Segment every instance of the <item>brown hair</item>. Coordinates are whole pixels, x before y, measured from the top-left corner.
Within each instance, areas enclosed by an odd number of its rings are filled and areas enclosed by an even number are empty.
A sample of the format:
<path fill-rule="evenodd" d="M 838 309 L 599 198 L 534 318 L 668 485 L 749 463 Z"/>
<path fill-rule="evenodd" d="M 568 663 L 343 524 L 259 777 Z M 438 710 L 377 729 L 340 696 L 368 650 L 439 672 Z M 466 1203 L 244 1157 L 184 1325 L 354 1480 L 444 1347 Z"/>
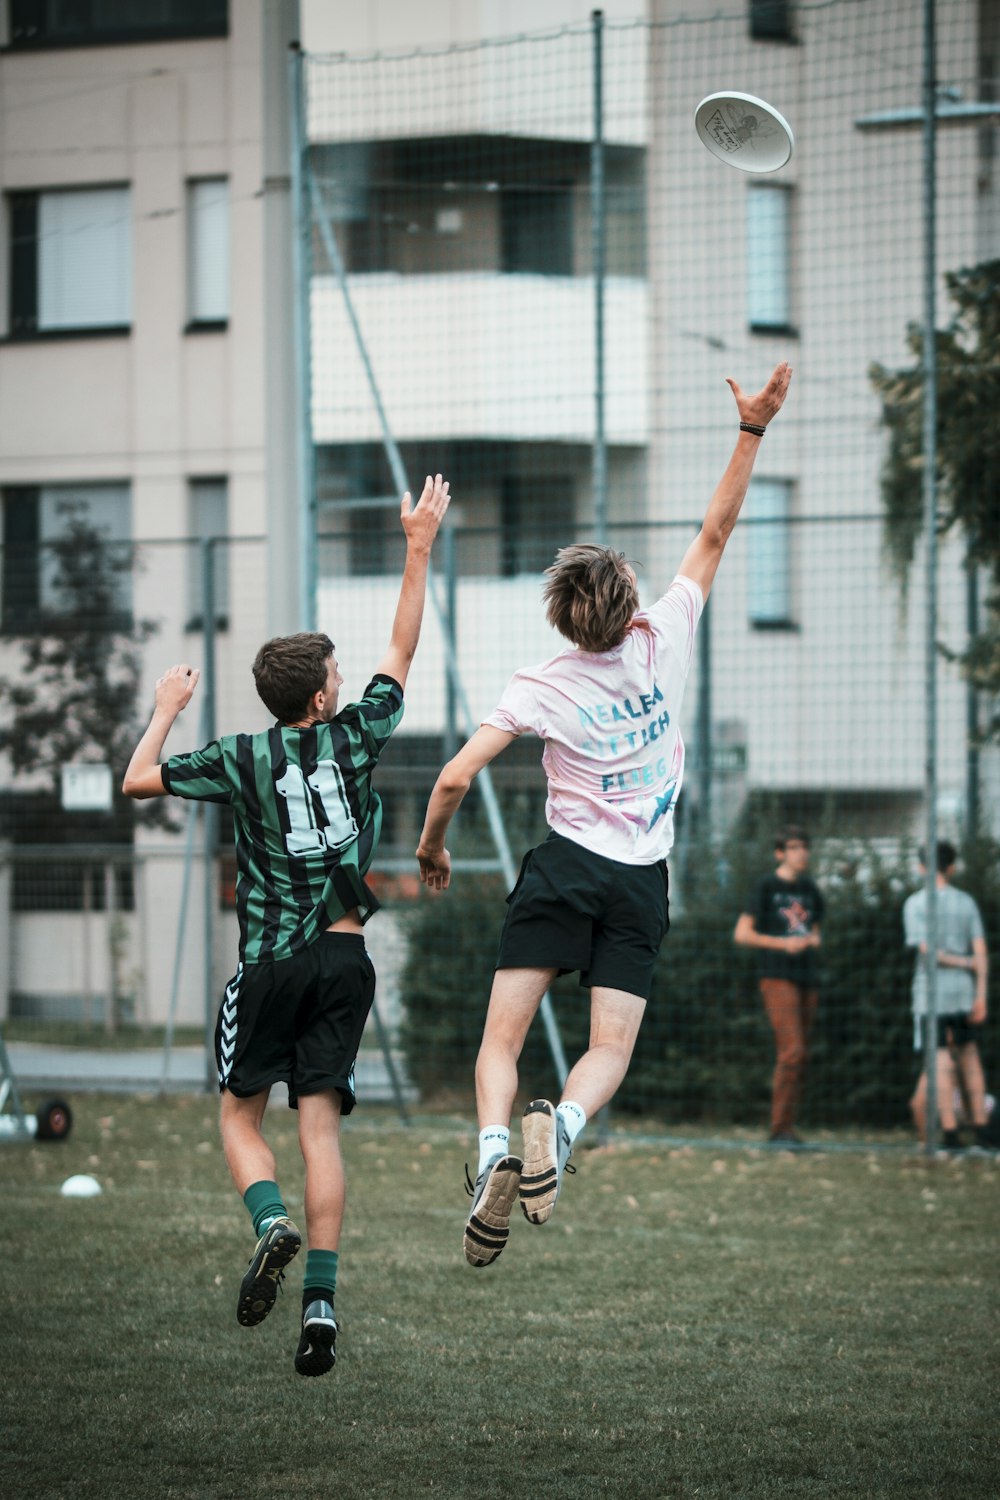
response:
<path fill-rule="evenodd" d="M 273 638 L 262 645 L 254 661 L 252 669 L 258 694 L 269 711 L 281 722 L 290 723 L 305 716 L 312 696 L 326 686 L 330 658 L 336 648 L 325 633 L 299 633 L 290 636 Z"/>
<path fill-rule="evenodd" d="M 776 851 L 783 853 L 789 842 L 801 842 L 806 848 L 810 848 L 810 836 L 801 824 L 788 824 L 777 832 L 775 836 L 774 847 Z"/>
<path fill-rule="evenodd" d="M 640 604 L 634 575 L 624 555 L 598 544 L 576 544 L 558 550 L 554 564 L 547 571 L 543 599 L 549 624 L 584 651 L 602 652 L 614 649 L 625 639 Z"/>

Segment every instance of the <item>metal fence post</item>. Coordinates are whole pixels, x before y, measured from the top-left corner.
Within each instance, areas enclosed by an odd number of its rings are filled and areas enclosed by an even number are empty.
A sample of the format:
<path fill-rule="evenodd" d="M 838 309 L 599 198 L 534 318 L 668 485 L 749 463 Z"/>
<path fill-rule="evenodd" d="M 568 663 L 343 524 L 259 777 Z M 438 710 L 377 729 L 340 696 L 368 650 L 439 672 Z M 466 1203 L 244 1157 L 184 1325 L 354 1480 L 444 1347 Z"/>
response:
<path fill-rule="evenodd" d="M 203 979 L 206 1057 L 206 1089 L 211 1092 L 217 1083 L 214 1048 L 216 1002 L 214 972 L 215 910 L 217 902 L 217 810 L 214 804 L 206 802 L 202 804 L 203 828 Z M 205 742 L 209 742 L 215 736 L 215 636 L 216 632 L 214 562 L 217 539 L 209 537 L 201 541 L 203 654 L 202 681 Z"/>

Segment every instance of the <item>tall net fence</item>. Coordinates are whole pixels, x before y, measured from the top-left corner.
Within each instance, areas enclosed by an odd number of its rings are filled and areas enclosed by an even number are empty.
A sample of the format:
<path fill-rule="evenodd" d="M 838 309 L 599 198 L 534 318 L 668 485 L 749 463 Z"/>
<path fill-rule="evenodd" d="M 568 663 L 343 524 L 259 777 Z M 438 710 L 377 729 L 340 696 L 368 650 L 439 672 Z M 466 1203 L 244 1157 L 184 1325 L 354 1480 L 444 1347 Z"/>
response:
<path fill-rule="evenodd" d="M 412 854 L 439 766 L 496 702 L 513 670 L 560 649 L 540 608 L 541 574 L 559 545 L 601 537 L 636 561 L 645 604 L 670 583 L 732 449 L 736 412 L 724 376 L 755 389 L 781 357 L 795 366 L 791 399 L 766 436 L 743 517 L 729 545 L 698 640 L 682 718 L 689 759 L 671 863 L 672 922 L 631 1071 L 615 1108 L 671 1129 L 766 1122 L 773 1048 L 752 959 L 731 937 L 754 881 L 774 867 L 773 831 L 790 820 L 811 829 L 814 874 L 826 897 L 819 999 L 802 1124 L 865 1136 L 903 1125 L 916 1071 L 901 904 L 919 882 L 915 854 L 924 827 L 927 587 L 922 538 L 907 511 L 897 531 L 910 568 L 893 568 L 880 485 L 889 442 L 873 372 L 915 368 L 908 329 L 921 318 L 924 222 L 919 8 L 907 3 L 653 5 L 648 18 L 411 54 L 304 58 L 304 234 L 316 520 L 317 625 L 334 639 L 349 695 L 360 693 L 387 639 L 403 556 L 397 481 L 400 465 L 415 492 L 426 473 L 446 473 L 455 496 L 402 725 L 379 765 L 386 826 L 373 877 L 385 908 L 368 927 L 386 1033 L 366 1038 L 366 1051 L 392 1063 L 408 1101 L 467 1104 L 507 889 L 495 829 L 474 792 L 453 825 L 454 887 L 442 898 L 421 891 Z M 236 961 L 231 866 L 175 808 L 175 828 L 135 828 L 124 811 L 115 848 L 50 858 L 44 818 L 20 801 L 7 864 L 12 1016 L 202 1020 Z M 214 732 L 264 727 L 247 672 L 262 633 L 263 543 L 219 543 L 206 568 L 204 546 L 144 544 L 133 586 L 133 619 L 157 616 L 141 650 L 139 707 L 159 662 L 215 653 Z M 993 706 L 971 691 L 956 661 L 981 623 L 978 556 L 958 526 L 939 537 L 938 786 L 941 833 L 962 845 L 961 881 L 978 897 L 992 947 L 1000 943 L 1000 885 L 995 856 L 1000 784 L 996 752 L 978 738 Z M 943 273 L 994 262 L 1000 253 L 995 124 L 972 118 L 939 129 L 936 257 Z M 697 101 L 724 86 L 771 100 L 794 125 L 796 151 L 779 174 L 737 172 L 707 153 L 692 129 Z M 995 97 L 1000 24 L 992 6 L 939 0 L 938 69 L 945 104 Z M 515 859 L 545 832 L 540 743 L 523 739 L 492 768 L 504 829 Z M 567 1053 L 586 1039 L 587 996 L 566 978 L 553 995 Z M 546 1034 L 536 1025 L 525 1050 L 524 1087 L 537 1094 L 557 1085 Z M 758 145 L 738 112 L 719 126 L 740 152 Z M 1000 1063 L 993 1027 L 981 1039 L 988 1079 Z M 107 1009 L 98 1005 L 94 944 L 100 941 Z M 59 948 L 67 967 L 59 981 L 39 976 Z M 90 931 L 90 971 L 68 956 Z M 202 742 L 192 721 L 169 748 Z M 185 921 L 187 943 L 180 971 L 174 938 Z M 941 282 L 938 325 L 954 312 Z M 446 669 L 451 641 L 460 681 Z"/>

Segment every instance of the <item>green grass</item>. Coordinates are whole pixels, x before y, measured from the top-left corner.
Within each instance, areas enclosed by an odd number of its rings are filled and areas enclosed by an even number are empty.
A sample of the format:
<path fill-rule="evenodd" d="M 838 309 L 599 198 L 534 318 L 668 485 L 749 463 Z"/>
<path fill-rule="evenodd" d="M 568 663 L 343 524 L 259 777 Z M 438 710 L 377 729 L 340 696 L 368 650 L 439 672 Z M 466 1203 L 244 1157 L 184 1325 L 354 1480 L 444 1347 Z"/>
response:
<path fill-rule="evenodd" d="M 387 1113 L 361 1111 L 346 1132 L 350 1194 L 337 1303 L 345 1326 L 332 1375 L 304 1381 L 292 1369 L 302 1270 L 292 1267 L 288 1292 L 262 1327 L 244 1331 L 234 1321 L 235 1290 L 251 1248 L 250 1224 L 221 1162 L 212 1099 L 76 1099 L 74 1132 L 63 1144 L 0 1145 L 4 1185 L 0 1492 L 28 1500 L 139 1496 L 185 1500 L 412 1497 L 668 1500 L 838 1500 L 985 1500 L 997 1493 L 996 1381 L 1000 1348 L 996 1246 L 1000 1164 L 980 1158 L 938 1162 L 899 1152 L 789 1156 L 742 1150 L 671 1149 L 621 1141 L 580 1153 L 551 1225 L 536 1230 L 519 1218 L 501 1261 L 480 1272 L 465 1266 L 460 1244 L 465 1205 L 459 1182 L 473 1134 L 453 1118 L 424 1119 L 407 1132 Z M 271 1126 L 290 1209 L 301 1210 L 301 1175 L 291 1116 L 279 1113 Z M 105 1188 L 97 1200 L 62 1199 L 58 1185 L 76 1171 L 95 1173 Z"/>
<path fill-rule="evenodd" d="M 110 1033 L 102 1025 L 77 1021 L 60 1021 L 23 1017 L 7 1018 L 2 1025 L 5 1041 L 107 1050 L 161 1049 L 165 1046 L 166 1028 L 162 1025 L 144 1027 L 134 1023 L 121 1023 Z M 176 1027 L 173 1034 L 173 1045 L 180 1046 L 204 1044 L 206 1027 L 185 1025 Z"/>

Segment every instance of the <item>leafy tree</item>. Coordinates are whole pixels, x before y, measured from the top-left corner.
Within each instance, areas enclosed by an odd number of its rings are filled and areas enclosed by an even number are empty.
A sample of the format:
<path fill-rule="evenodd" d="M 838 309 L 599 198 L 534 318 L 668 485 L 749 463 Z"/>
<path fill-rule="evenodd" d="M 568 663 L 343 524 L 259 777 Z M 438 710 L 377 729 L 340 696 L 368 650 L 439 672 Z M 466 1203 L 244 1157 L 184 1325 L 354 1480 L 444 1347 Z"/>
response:
<path fill-rule="evenodd" d="M 44 569 L 47 586 L 41 598 L 18 619 L 7 616 L 7 632 L 20 635 L 20 672 L 0 680 L 0 697 L 5 697 L 11 710 L 0 727 L 0 752 L 7 753 L 14 776 L 31 775 L 37 787 L 39 777 L 58 795 L 61 767 L 71 762 L 102 762 L 112 766 L 117 810 L 127 805 L 118 789 L 119 771 L 126 765 L 140 730 L 136 715 L 142 645 L 157 628 L 150 620 L 133 620 L 123 601 L 125 580 L 136 572 L 133 548 L 109 542 L 87 519 L 83 505 L 70 499 L 59 507 L 64 523 L 56 539 L 23 561 L 22 567 Z"/>
<path fill-rule="evenodd" d="M 964 533 L 970 557 L 984 570 L 988 581 L 984 625 L 958 659 L 967 678 L 976 688 L 995 697 L 1000 691 L 1000 422 L 1000 262 L 999 258 L 947 274 L 946 283 L 955 312 L 946 329 L 936 331 L 938 379 L 938 515 L 942 535 L 957 527 Z M 916 365 L 895 371 L 875 363 L 869 375 L 880 396 L 889 443 L 881 480 L 888 554 L 904 587 L 923 526 L 923 329 L 911 323 L 906 337 Z M 985 734 L 989 738 L 1000 738 L 1000 708 L 994 712 Z"/>

